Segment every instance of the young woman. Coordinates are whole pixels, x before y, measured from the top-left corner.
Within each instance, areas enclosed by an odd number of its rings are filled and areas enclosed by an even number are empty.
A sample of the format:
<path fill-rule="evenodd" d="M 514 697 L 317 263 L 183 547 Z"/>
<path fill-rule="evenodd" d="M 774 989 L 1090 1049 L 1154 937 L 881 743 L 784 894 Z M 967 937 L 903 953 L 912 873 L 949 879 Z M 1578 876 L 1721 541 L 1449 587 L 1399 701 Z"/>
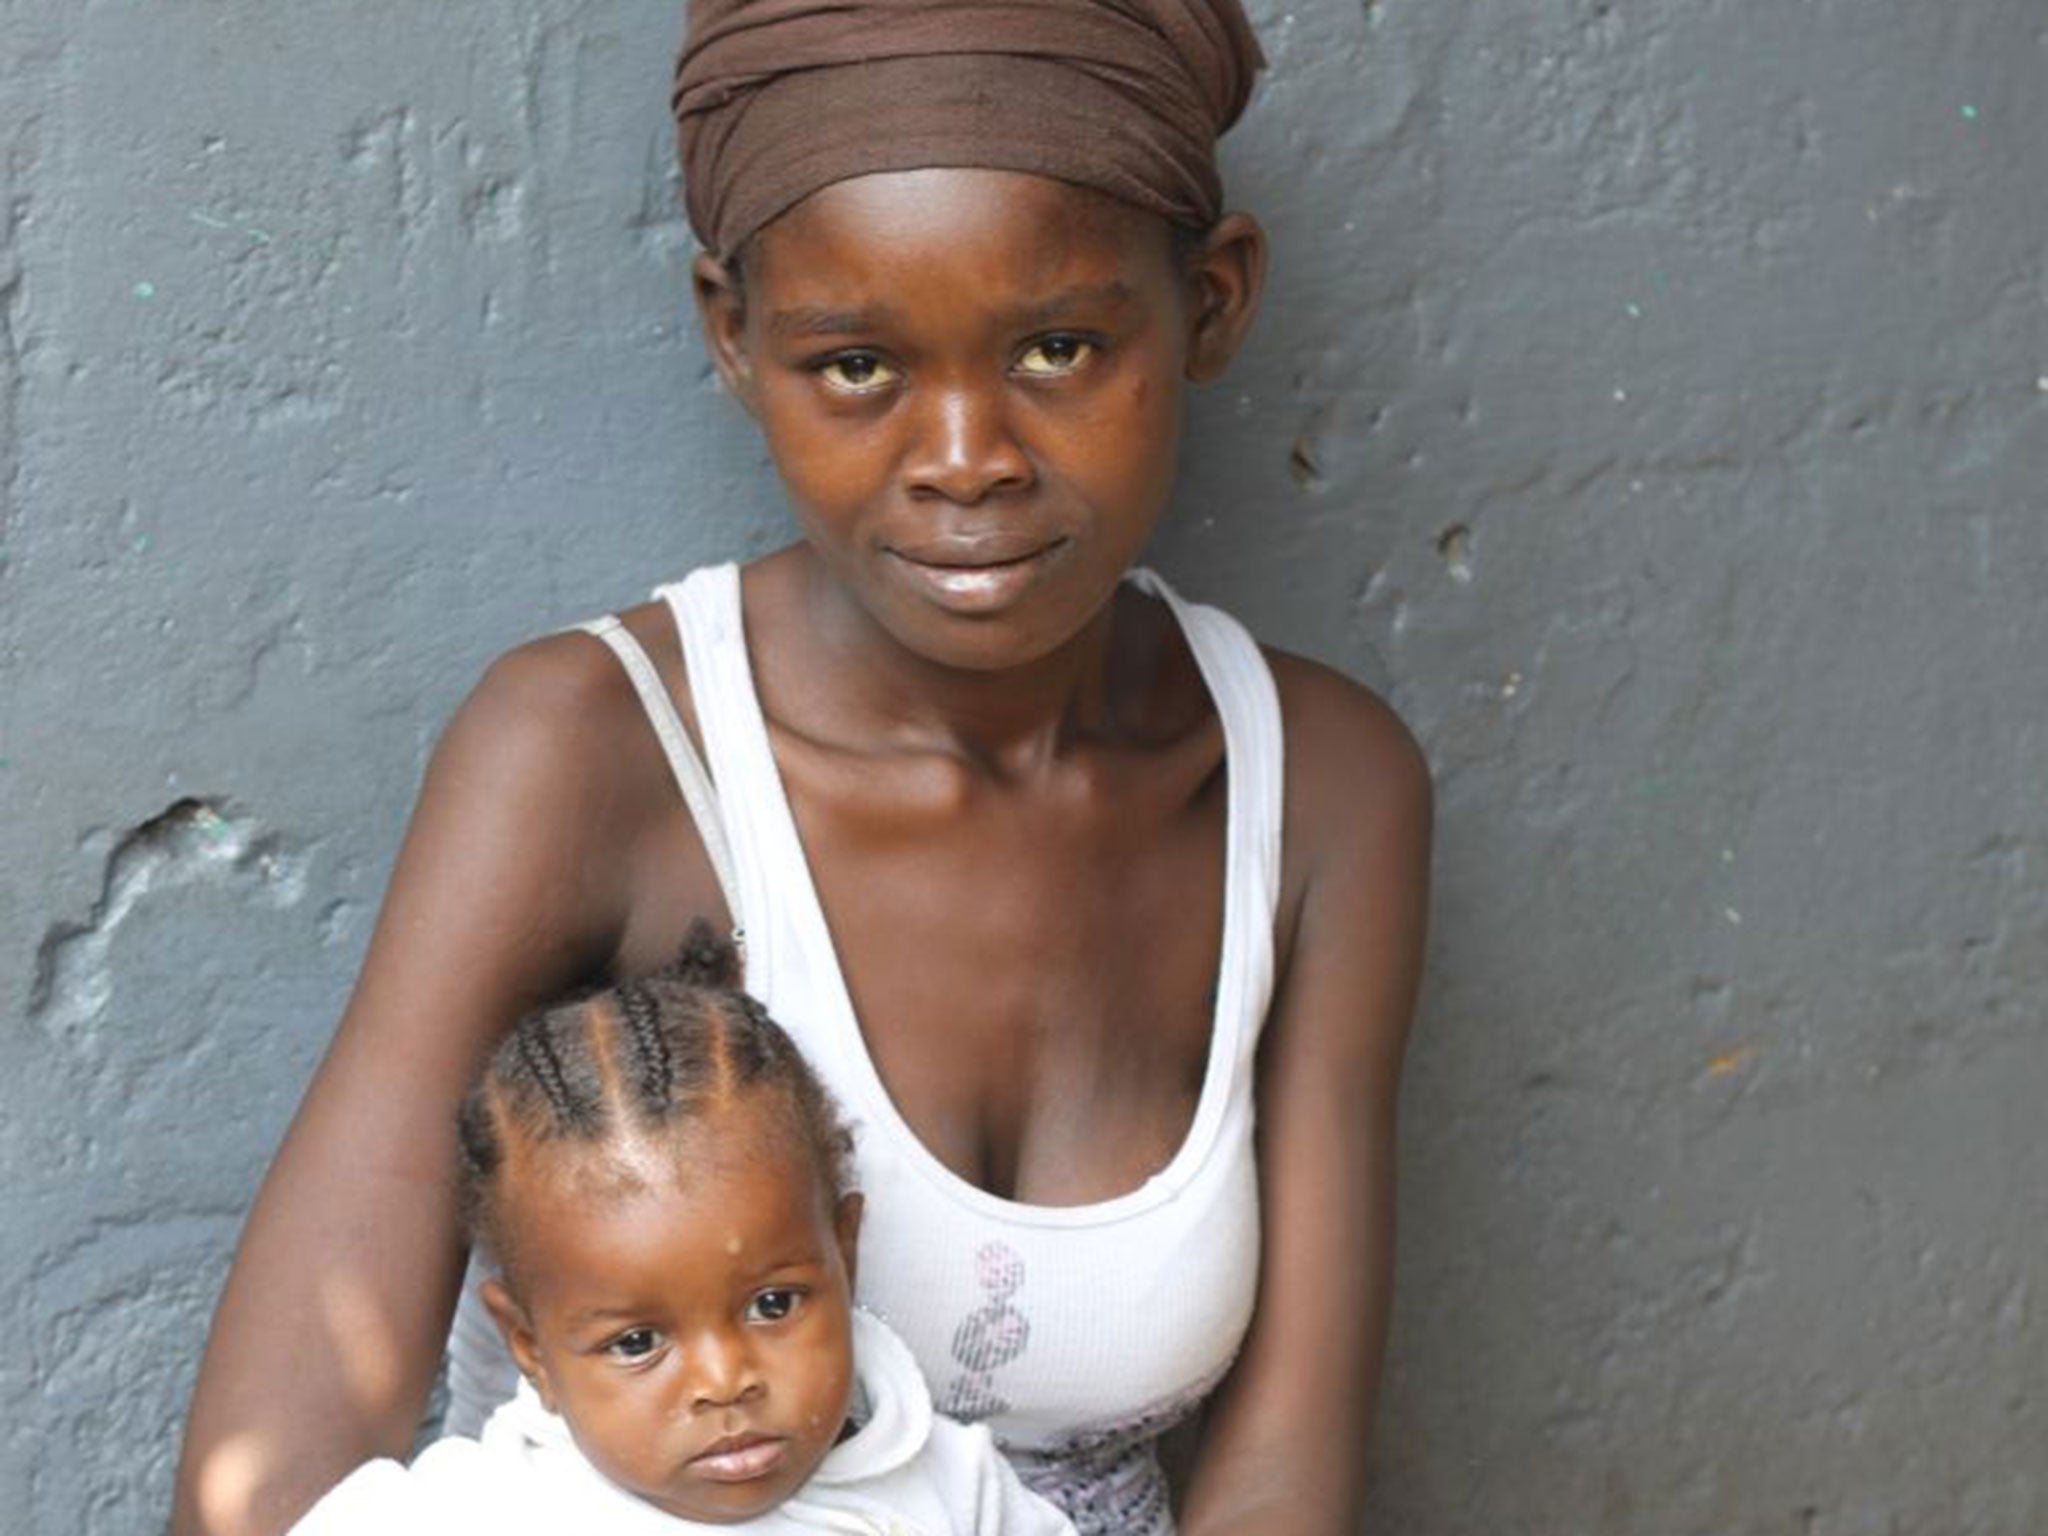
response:
<path fill-rule="evenodd" d="M 1430 812 L 1426 769 L 1399 721 L 1371 694 L 1315 663 L 1260 649 L 1229 619 L 1128 571 L 1170 500 L 1183 389 L 1225 369 L 1255 314 L 1266 250 L 1255 221 L 1222 211 L 1212 145 L 1245 102 L 1259 54 L 1235 0 L 704 0 L 694 10 L 676 92 L 707 348 L 770 449 L 804 541 L 746 567 L 701 570 L 597 639 L 557 635 L 503 657 L 460 710 L 434 758 L 355 994 L 253 1210 L 204 1361 L 179 1478 L 180 1532 L 276 1533 L 357 1462 L 404 1450 L 433 1377 L 463 1265 L 448 1122 L 461 1091 L 513 1018 L 577 985 L 653 971 L 701 913 L 745 930 L 747 978 L 862 1127 L 861 1296 L 908 1340 L 943 1409 L 987 1422 L 1022 1475 L 1090 1532 L 1171 1529 L 1152 1441 L 1205 1402 L 1202 1439 L 1177 1517 L 1187 1535 L 1348 1536 L 1356 1528 L 1390 1269 L 1395 1094 L 1422 946 Z M 693 745 L 708 758 L 716 795 L 685 806 Z"/>

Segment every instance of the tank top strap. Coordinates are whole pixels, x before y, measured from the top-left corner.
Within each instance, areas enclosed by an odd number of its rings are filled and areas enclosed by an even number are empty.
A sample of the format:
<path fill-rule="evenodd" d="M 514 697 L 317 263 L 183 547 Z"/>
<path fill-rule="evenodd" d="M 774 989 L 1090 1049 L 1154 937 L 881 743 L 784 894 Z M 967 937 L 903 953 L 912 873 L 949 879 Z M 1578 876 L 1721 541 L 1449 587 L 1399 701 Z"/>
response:
<path fill-rule="evenodd" d="M 676 625 L 699 731 L 722 816 L 739 910 L 748 914 L 746 973 L 749 987 L 773 1007 L 774 978 L 779 974 L 779 883 L 785 878 L 762 843 L 762 799 L 779 794 L 779 775 L 755 695 L 743 621 L 740 569 L 732 562 L 695 569 L 681 581 L 657 588 L 654 596 L 666 605 Z"/>
<path fill-rule="evenodd" d="M 1219 1027 L 1234 1019 L 1243 1025 L 1234 1045 L 1238 1062 L 1249 1066 L 1274 984 L 1274 937 L 1280 897 L 1284 790 L 1284 736 L 1277 688 L 1262 650 L 1244 625 L 1220 609 L 1183 598 L 1155 571 L 1138 567 L 1128 577 L 1135 586 L 1165 602 L 1178 621 L 1214 703 L 1224 735 L 1227 782 L 1226 901 L 1225 973 L 1219 977 Z"/>
<path fill-rule="evenodd" d="M 615 617 L 606 616 L 575 626 L 605 643 L 625 670 L 655 733 L 684 802 L 694 822 L 733 921 L 733 940 L 743 953 L 746 940 L 744 912 L 717 790 L 650 658 L 632 634 Z"/>

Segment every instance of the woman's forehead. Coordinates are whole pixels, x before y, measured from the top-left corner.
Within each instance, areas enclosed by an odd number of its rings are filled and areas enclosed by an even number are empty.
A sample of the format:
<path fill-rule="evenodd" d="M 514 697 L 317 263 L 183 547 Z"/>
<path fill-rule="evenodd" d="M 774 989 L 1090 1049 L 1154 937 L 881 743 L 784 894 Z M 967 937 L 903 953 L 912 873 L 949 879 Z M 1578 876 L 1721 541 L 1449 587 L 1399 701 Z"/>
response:
<path fill-rule="evenodd" d="M 857 285 L 908 269 L 934 269 L 998 288 L 1129 284 L 1129 269 L 1170 255 L 1171 239 L 1166 221 L 1099 192 L 1034 174 L 973 168 L 931 168 L 852 177 L 816 192 L 760 231 L 746 249 L 747 281 L 789 289 Z"/>

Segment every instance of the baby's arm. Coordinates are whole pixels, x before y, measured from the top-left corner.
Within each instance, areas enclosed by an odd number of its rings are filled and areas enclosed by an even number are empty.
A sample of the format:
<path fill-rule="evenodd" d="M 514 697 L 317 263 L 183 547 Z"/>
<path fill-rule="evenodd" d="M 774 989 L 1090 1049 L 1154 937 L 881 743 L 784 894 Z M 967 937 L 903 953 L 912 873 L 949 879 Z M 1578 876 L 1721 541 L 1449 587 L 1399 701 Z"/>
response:
<path fill-rule="evenodd" d="M 379 1458 L 362 1465 L 320 1499 L 292 1529 L 288 1536 L 459 1536 L 464 1531 L 488 1529 L 496 1536 L 516 1536 L 517 1522 L 504 1524 L 507 1514 L 516 1514 L 507 1480 L 517 1469 L 501 1464 L 494 1468 L 482 1447 L 471 1439 L 448 1439 L 431 1446 L 410 1468 L 393 1459 Z"/>
<path fill-rule="evenodd" d="M 400 1462 L 380 1457 L 360 1467 L 319 1500 L 291 1530 L 290 1536 L 416 1536 L 424 1536 L 430 1527 L 422 1512 L 420 1488 Z"/>
<path fill-rule="evenodd" d="M 996 1447 L 986 1427 L 978 1425 L 961 1431 L 972 1443 L 976 1466 L 973 1524 L 961 1528 L 958 1536 L 1031 1536 L 1075 1536 L 1075 1529 L 1065 1515 L 1047 1500 L 1028 1490 Z"/>

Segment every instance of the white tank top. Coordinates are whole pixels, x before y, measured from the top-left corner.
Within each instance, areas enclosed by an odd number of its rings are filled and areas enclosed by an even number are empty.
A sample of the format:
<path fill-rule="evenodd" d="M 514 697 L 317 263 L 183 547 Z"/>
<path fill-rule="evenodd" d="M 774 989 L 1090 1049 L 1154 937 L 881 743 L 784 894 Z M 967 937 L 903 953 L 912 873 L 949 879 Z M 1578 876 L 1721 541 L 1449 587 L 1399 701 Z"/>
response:
<path fill-rule="evenodd" d="M 864 1043 L 774 759 L 745 647 L 738 567 L 725 564 L 658 590 L 677 622 L 710 777 L 709 785 L 645 655 L 615 622 L 592 625 L 629 667 L 724 883 L 743 937 L 747 986 L 796 1040 L 855 1126 L 857 1178 L 867 1197 L 859 1253 L 859 1298 L 908 1342 L 942 1412 L 987 1424 L 1027 1484 L 1066 1510 L 1084 1536 L 1161 1536 L 1173 1528 L 1155 1440 L 1199 1405 L 1231 1364 L 1253 1312 L 1259 1255 L 1259 1210 L 1253 1148 L 1254 1052 L 1272 994 L 1281 833 L 1282 751 L 1279 706 L 1270 673 L 1251 636 L 1221 611 L 1184 602 L 1148 570 L 1129 579 L 1166 602 L 1178 618 L 1222 722 L 1228 779 L 1224 920 L 1211 1045 L 1192 1126 L 1169 1164 L 1136 1189 L 1097 1203 L 1049 1208 L 997 1197 L 954 1174 L 919 1142 L 888 1096 Z M 449 1430 L 466 1433 L 511 1392 L 515 1378 L 468 1283 L 451 1339 Z"/>

